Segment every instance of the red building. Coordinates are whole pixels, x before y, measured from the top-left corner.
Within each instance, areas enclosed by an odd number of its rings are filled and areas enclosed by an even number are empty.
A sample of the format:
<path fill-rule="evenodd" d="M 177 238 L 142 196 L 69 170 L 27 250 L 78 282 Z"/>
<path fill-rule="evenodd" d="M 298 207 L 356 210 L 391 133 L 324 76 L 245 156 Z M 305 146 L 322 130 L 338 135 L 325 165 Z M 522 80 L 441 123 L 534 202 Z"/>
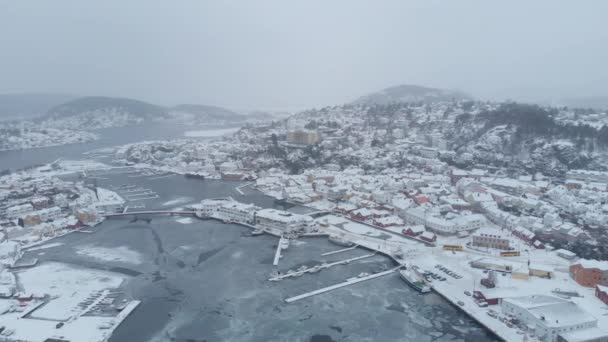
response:
<path fill-rule="evenodd" d="M 361 208 L 350 212 L 350 217 L 355 220 L 363 221 L 369 219 L 373 216 L 373 212 L 370 210 L 366 208 Z"/>
<path fill-rule="evenodd" d="M 437 238 L 436 235 L 430 232 L 426 232 L 426 231 L 420 235 L 419 238 L 424 241 L 432 243 L 436 242 Z"/>
<path fill-rule="evenodd" d="M 537 249 L 545 249 L 545 247 L 543 243 L 538 240 L 535 240 L 532 245 Z"/>
<path fill-rule="evenodd" d="M 419 205 L 430 202 L 429 198 L 423 195 L 419 195 L 414 197 L 414 201 Z"/>
<path fill-rule="evenodd" d="M 578 283 L 583 286 L 590 287 L 596 287 L 596 285 L 608 286 L 608 261 L 603 261 L 580 259 L 577 263 L 570 266 L 570 276 Z"/>
<path fill-rule="evenodd" d="M 598 298 L 604 303 L 608 305 L 608 287 L 600 285 L 596 285 L 595 294 L 597 298 Z"/>
<path fill-rule="evenodd" d="M 425 232 L 425 230 L 424 226 L 420 225 L 414 225 L 416 226 L 411 226 L 404 229 L 402 231 L 403 234 L 408 236 L 415 237 Z"/>
<path fill-rule="evenodd" d="M 532 243 L 535 238 L 535 234 L 529 230 L 521 227 L 516 227 L 513 231 L 513 235 L 523 240 L 528 243 Z"/>
<path fill-rule="evenodd" d="M 489 294 L 489 292 L 487 293 L 481 292 L 483 291 L 477 291 L 477 290 L 473 292 L 473 298 L 487 302 L 488 305 L 497 305 L 501 302 L 502 298 L 495 296 Z"/>

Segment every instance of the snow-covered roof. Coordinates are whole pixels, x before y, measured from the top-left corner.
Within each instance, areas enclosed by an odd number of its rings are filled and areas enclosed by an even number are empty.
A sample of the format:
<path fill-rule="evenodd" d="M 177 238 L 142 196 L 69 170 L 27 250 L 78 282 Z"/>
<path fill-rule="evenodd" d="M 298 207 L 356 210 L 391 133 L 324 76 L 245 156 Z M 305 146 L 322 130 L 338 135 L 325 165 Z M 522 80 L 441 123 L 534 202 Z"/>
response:
<path fill-rule="evenodd" d="M 595 317 L 583 310 L 577 305 L 570 301 L 555 297 L 543 295 L 528 296 L 509 298 L 504 298 L 503 301 L 519 307 L 526 310 L 538 319 L 544 321 L 547 327 L 557 327 L 574 325 L 597 321 Z"/>
<path fill-rule="evenodd" d="M 581 259 L 576 263 L 579 264 L 585 268 L 596 268 L 602 271 L 608 271 L 608 261 L 591 260 L 585 259 Z"/>
<path fill-rule="evenodd" d="M 575 257 L 576 255 L 577 254 L 569 251 L 569 250 L 561 248 L 561 249 L 556 250 L 555 253 L 563 255 L 570 257 Z"/>
<path fill-rule="evenodd" d="M 597 341 L 605 340 L 607 333 L 604 331 L 594 326 L 593 328 L 578 330 L 560 333 L 560 336 L 564 338 L 566 341 L 571 342 Z"/>

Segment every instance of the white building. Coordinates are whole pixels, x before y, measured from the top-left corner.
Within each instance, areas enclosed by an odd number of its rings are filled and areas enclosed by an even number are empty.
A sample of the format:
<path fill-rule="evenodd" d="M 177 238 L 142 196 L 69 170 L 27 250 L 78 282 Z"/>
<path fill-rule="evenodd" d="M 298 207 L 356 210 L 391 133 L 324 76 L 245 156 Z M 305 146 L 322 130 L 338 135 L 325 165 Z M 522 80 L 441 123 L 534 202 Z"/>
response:
<path fill-rule="evenodd" d="M 19 205 L 11 207 L 10 207 L 6 210 L 6 214 L 7 218 L 16 218 L 21 216 L 32 211 L 33 211 L 33 207 L 30 203 L 26 203 L 26 204 Z"/>
<path fill-rule="evenodd" d="M 477 231 L 473 234 L 471 242 L 473 246 L 480 247 L 497 249 L 504 250 L 509 250 L 510 246 L 510 240 L 508 235 L 497 229 L 493 228 L 482 228 Z"/>
<path fill-rule="evenodd" d="M 252 204 L 246 204 L 235 201 L 226 201 L 218 207 L 217 211 L 220 216 L 226 221 L 230 221 L 240 223 L 253 223 L 256 210 L 257 212 L 260 208 Z"/>
<path fill-rule="evenodd" d="M 501 303 L 501 308 L 503 313 L 512 315 L 534 330 L 535 335 L 543 341 L 550 342 L 559 341 L 574 341 L 567 335 L 577 332 L 587 331 L 592 335 L 597 336 L 597 319 L 574 303 L 570 301 L 551 296 L 541 295 L 534 295 L 520 297 L 504 298 Z M 602 333 L 604 339 L 597 339 L 597 341 L 604 341 L 608 336 Z M 589 341 L 586 339 L 578 341 Z"/>
<path fill-rule="evenodd" d="M 285 211 L 273 209 L 261 209 L 256 212 L 255 217 L 255 224 L 263 228 L 270 228 L 282 230 L 288 233 L 290 232 L 307 231 L 311 229 L 313 220 L 310 216 L 297 214 Z"/>

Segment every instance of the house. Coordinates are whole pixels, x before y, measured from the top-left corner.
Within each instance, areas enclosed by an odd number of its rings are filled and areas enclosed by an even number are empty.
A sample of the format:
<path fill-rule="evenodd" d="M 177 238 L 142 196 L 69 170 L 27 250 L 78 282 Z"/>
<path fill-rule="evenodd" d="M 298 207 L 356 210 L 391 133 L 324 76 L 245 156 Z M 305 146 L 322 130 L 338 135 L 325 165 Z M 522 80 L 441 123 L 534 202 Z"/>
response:
<path fill-rule="evenodd" d="M 333 210 L 341 214 L 345 215 L 354 210 L 358 209 L 359 208 L 355 205 L 350 203 L 340 202 L 340 204 L 339 202 Z"/>
<path fill-rule="evenodd" d="M 39 196 L 31 199 L 30 202 L 35 209 L 40 209 L 48 207 L 49 203 L 49 198 L 44 196 Z"/>
<path fill-rule="evenodd" d="M 570 251 L 563 249 L 559 249 L 555 251 L 557 255 L 567 260 L 573 260 L 576 258 L 576 254 Z"/>
<path fill-rule="evenodd" d="M 419 235 L 419 237 L 420 239 L 427 242 L 432 243 L 436 242 L 437 238 L 436 235 L 430 232 L 429 232 L 426 231 Z"/>
<path fill-rule="evenodd" d="M 390 215 L 392 216 L 387 216 L 373 219 L 374 224 L 380 227 L 384 228 L 392 226 L 396 226 L 401 225 L 403 224 L 403 220 L 396 216 L 394 216 Z"/>
<path fill-rule="evenodd" d="M 373 212 L 369 209 L 365 208 L 361 208 L 351 211 L 349 215 L 352 219 L 362 221 L 367 220 L 373 217 Z"/>
<path fill-rule="evenodd" d="M 579 261 L 571 265 L 569 270 L 570 272 L 570 276 L 578 283 L 583 286 L 590 287 L 594 287 L 598 285 L 608 286 L 608 261 L 589 260 L 585 259 L 580 259 Z"/>
<path fill-rule="evenodd" d="M 545 249 L 545 245 L 540 241 L 538 240 L 534 240 L 534 242 L 532 244 L 535 249 Z"/>
<path fill-rule="evenodd" d="M 415 237 L 425 232 L 425 229 L 423 225 L 412 225 L 414 226 L 409 226 L 406 228 L 402 230 L 403 234 L 408 236 Z"/>
<path fill-rule="evenodd" d="M 535 234 L 529 230 L 519 226 L 512 230 L 513 235 L 514 235 L 519 238 L 528 243 L 532 243 L 535 237 Z"/>
<path fill-rule="evenodd" d="M 596 297 L 601 300 L 604 304 L 608 305 L 608 287 L 600 285 L 596 285 L 595 292 Z"/>
<path fill-rule="evenodd" d="M 24 204 L 10 207 L 6 210 L 6 214 L 7 218 L 17 218 L 25 214 L 34 210 L 33 206 L 29 203 Z"/>

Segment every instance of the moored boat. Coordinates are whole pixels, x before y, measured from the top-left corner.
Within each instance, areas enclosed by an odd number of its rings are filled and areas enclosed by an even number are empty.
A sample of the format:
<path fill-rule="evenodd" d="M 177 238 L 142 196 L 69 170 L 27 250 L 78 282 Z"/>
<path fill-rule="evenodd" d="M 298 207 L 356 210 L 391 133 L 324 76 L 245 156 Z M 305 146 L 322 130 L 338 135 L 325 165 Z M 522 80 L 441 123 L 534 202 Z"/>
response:
<path fill-rule="evenodd" d="M 351 247 L 355 244 L 343 238 L 336 236 L 330 235 L 329 237 L 329 241 L 340 246 L 347 247 Z"/>
<path fill-rule="evenodd" d="M 401 278 L 409 285 L 416 290 L 421 293 L 427 293 L 431 291 L 431 288 L 421 275 L 418 274 L 415 270 L 411 269 L 399 270 Z"/>

